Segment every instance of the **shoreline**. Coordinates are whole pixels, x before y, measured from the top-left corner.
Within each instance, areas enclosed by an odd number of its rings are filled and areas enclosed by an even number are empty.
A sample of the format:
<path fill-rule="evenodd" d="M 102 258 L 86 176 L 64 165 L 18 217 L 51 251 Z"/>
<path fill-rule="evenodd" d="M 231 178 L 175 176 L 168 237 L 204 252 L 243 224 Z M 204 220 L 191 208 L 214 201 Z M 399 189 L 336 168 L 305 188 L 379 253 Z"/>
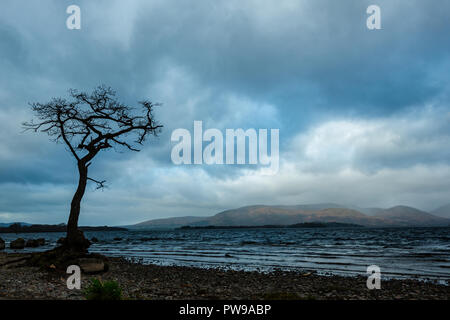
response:
<path fill-rule="evenodd" d="M 80 300 L 84 299 L 82 292 L 92 278 L 117 281 L 122 289 L 124 298 L 134 300 L 194 300 L 241 300 L 245 299 L 258 300 L 422 300 L 450 300 L 450 286 L 410 279 L 399 279 L 381 280 L 381 290 L 369 290 L 366 286 L 367 277 L 357 276 L 320 275 L 309 271 L 275 271 L 264 273 L 253 271 L 240 271 L 179 266 L 145 265 L 123 259 L 125 258 L 108 257 L 109 270 L 101 274 L 93 275 L 82 274 L 82 290 L 68 290 L 66 284 L 68 274 L 54 271 L 44 271 L 37 268 L 21 265 L 20 261 L 15 264 L 2 265 L 5 259 L 20 259 L 27 254 L 12 254 L 0 253 L 0 299 L 71 299 Z"/>

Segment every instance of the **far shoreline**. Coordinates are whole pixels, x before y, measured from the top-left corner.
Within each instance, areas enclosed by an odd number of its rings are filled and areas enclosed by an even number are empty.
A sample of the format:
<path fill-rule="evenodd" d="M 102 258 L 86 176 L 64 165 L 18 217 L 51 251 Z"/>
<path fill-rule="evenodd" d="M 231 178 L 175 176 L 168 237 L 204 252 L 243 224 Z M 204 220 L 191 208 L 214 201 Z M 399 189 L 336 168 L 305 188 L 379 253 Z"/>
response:
<path fill-rule="evenodd" d="M 19 234 L 20 233 L 40 233 L 67 232 L 67 225 L 63 224 L 55 225 L 37 224 L 25 225 L 16 224 L 12 224 L 7 227 L 0 227 L 0 234 L 11 233 Z M 110 232 L 119 231 L 129 231 L 128 229 L 121 227 L 99 226 L 82 226 L 78 229 L 84 232 L 103 231 L 112 231 Z"/>
<path fill-rule="evenodd" d="M 221 229 L 271 229 L 308 228 L 366 228 L 365 226 L 351 223 L 325 222 L 305 222 L 301 223 L 286 225 L 259 225 L 255 226 L 251 225 L 226 225 L 222 226 L 218 225 L 196 226 L 191 225 L 183 226 L 176 228 L 182 230 L 198 230 Z"/>

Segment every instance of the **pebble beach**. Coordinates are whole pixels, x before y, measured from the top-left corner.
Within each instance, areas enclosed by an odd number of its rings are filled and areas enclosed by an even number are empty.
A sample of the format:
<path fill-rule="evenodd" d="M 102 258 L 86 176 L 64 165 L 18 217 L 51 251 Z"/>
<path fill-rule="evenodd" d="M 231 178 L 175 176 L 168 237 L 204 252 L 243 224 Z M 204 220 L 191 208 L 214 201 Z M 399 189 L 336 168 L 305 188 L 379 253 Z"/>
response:
<path fill-rule="evenodd" d="M 382 280 L 380 290 L 368 290 L 366 284 L 367 278 L 362 276 L 353 277 L 330 275 L 319 275 L 313 272 L 272 271 L 267 273 L 177 266 L 144 265 L 121 258 L 108 258 L 108 271 L 98 274 L 81 274 L 81 290 L 67 288 L 66 282 L 69 275 L 56 271 L 27 266 L 24 262 L 27 255 L 0 253 L 0 299 L 38 299 L 53 300 L 84 299 L 83 290 L 89 283 L 91 278 L 117 281 L 122 289 L 124 299 L 135 300 L 177 300 L 192 299 L 211 300 L 224 299 L 239 300 L 244 299 L 281 300 L 450 300 L 450 286 L 433 282 L 406 279 L 398 280 Z"/>

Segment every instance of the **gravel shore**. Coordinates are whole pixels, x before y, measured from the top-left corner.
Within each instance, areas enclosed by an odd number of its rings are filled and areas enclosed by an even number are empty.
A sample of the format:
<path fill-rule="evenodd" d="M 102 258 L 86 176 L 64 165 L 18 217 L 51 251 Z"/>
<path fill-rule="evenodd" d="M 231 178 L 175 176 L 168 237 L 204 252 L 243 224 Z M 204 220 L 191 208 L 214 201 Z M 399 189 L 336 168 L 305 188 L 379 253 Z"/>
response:
<path fill-rule="evenodd" d="M 109 271 L 98 275 L 82 275 L 82 289 L 88 284 L 91 277 L 117 281 L 122 289 L 125 299 L 150 299 L 155 300 L 178 299 L 304 299 L 326 300 L 347 299 L 353 300 L 382 299 L 394 300 L 401 299 L 429 299 L 450 300 L 450 287 L 433 283 L 414 280 L 382 280 L 380 290 L 368 290 L 366 286 L 366 277 L 323 276 L 308 272 L 293 272 L 277 271 L 266 273 L 169 266 L 145 265 L 130 262 L 120 258 L 109 258 Z M 83 299 L 82 290 L 69 290 L 66 286 L 67 274 L 22 265 L 23 254 L 8 255 L 0 252 L 0 299 Z M 16 259 L 17 263 L 1 263 L 6 260 Z"/>

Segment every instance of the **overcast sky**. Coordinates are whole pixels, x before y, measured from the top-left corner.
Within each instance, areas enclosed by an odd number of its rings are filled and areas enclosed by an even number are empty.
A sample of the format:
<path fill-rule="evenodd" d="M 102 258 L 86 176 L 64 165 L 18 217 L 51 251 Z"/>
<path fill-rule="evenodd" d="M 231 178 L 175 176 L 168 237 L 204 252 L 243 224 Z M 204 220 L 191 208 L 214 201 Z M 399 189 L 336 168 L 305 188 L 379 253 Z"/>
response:
<path fill-rule="evenodd" d="M 101 83 L 113 87 L 122 102 L 132 105 L 145 98 L 164 104 L 156 110 L 156 117 L 164 126 L 162 135 L 148 140 L 140 153 L 102 153 L 90 168 L 90 176 L 107 180 L 108 189 L 99 192 L 91 184 L 83 200 L 80 225 L 124 225 L 155 218 L 190 215 L 211 215 L 222 210 L 253 204 L 298 204 L 323 202 L 386 207 L 404 203 L 427 211 L 450 202 L 450 1 L 436 0 L 431 3 L 420 0 L 340 0 L 231 0 L 61 1 L 2 0 L 0 9 L 0 222 L 23 221 L 34 223 L 66 223 L 70 203 L 77 181 L 75 162 L 62 144 L 55 144 L 44 134 L 22 133 L 21 123 L 33 117 L 28 102 L 47 102 L 53 97 L 66 97 L 69 87 L 89 91 Z M 280 169 L 276 175 L 265 175 L 261 166 L 215 165 L 174 165 L 170 160 L 172 131 L 177 128 L 193 129 L 193 120 L 202 120 L 205 128 L 280 128 Z M 73 3 L 81 7 L 81 30 L 68 30 L 66 8 Z M 381 30 L 368 30 L 366 8 L 373 3 L 381 7 Z"/>

